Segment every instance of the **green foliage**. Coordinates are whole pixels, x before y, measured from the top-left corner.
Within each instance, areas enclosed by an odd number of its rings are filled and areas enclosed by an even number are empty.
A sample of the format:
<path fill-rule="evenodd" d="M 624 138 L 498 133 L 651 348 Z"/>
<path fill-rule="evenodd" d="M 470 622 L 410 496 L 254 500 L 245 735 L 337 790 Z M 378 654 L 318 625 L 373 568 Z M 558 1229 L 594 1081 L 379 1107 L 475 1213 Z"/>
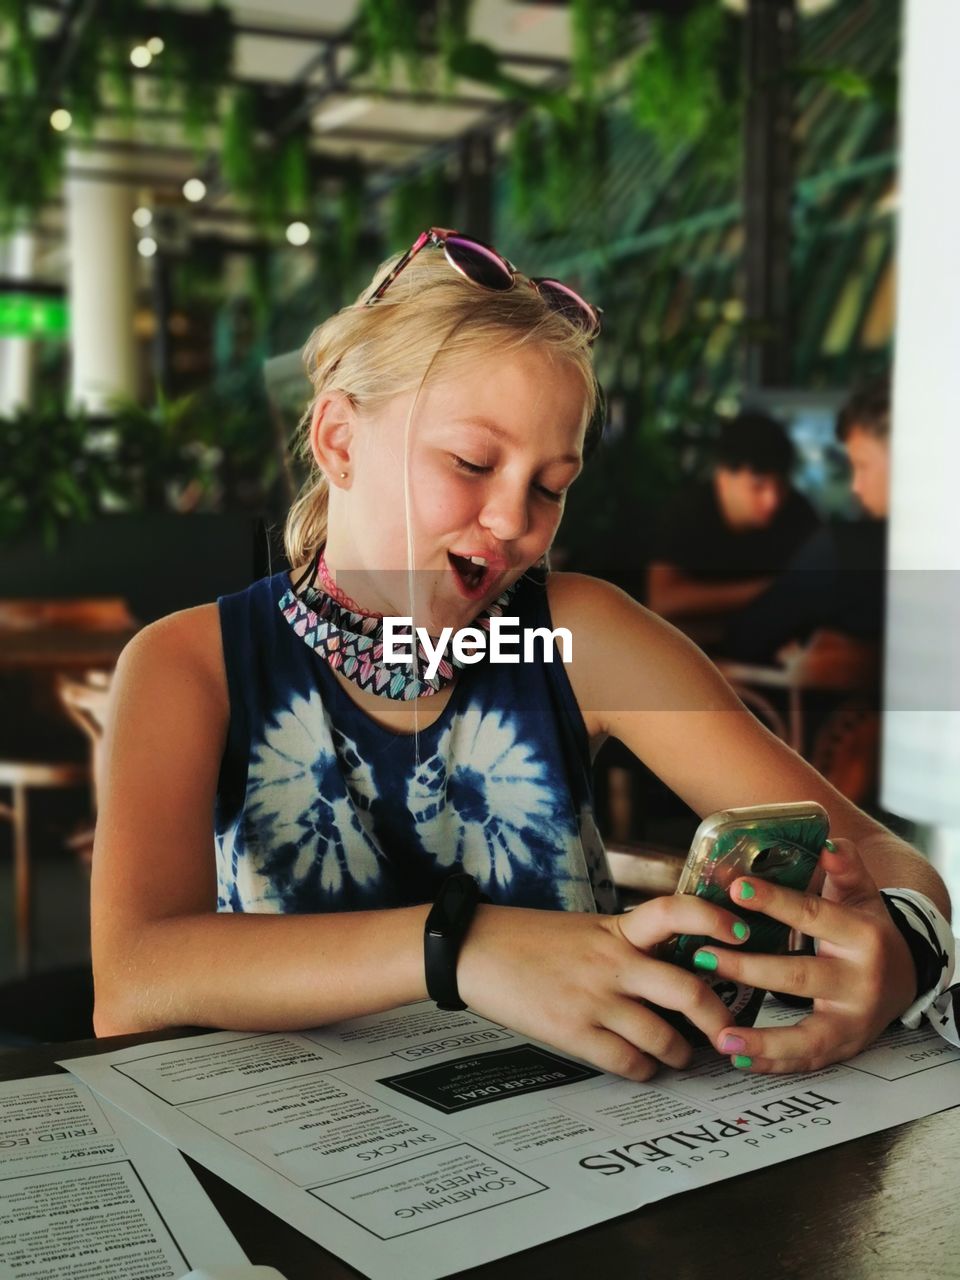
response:
<path fill-rule="evenodd" d="M 566 226 L 577 209 L 592 208 L 606 175 L 609 153 L 606 116 L 595 106 L 583 99 L 569 101 L 570 110 L 560 116 L 545 110 L 529 113 L 519 121 L 513 135 L 510 154 L 509 185 L 511 208 L 519 223 L 527 229 L 539 227 L 554 231 Z"/>
<path fill-rule="evenodd" d="M 408 81 L 414 88 L 424 88 L 436 81 L 436 62 L 440 63 L 444 85 L 449 89 L 457 72 L 453 68 L 453 61 L 466 41 L 472 0 L 360 0 L 355 27 L 355 45 L 358 56 L 357 70 L 371 68 L 381 85 L 388 86 L 398 64 L 403 66 Z M 431 45 L 436 46 L 436 56 L 429 50 Z"/>
<path fill-rule="evenodd" d="M 54 545 L 60 527 L 68 521 L 89 519 L 99 508 L 101 495 L 112 488 L 114 477 L 110 460 L 92 447 L 90 427 L 84 416 L 65 414 L 52 404 L 35 410 L 21 410 L 11 418 L 0 420 L 0 541 L 11 541 L 28 532 L 39 532 L 48 546 Z"/>
<path fill-rule="evenodd" d="M 570 7 L 574 82 L 583 98 L 590 103 L 596 100 L 600 78 L 624 52 L 624 36 L 633 6 L 629 0 L 571 0 Z"/>
<path fill-rule="evenodd" d="M 159 34 L 166 44 L 160 60 L 167 92 L 174 86 L 182 109 L 187 136 L 199 152 L 204 147 L 206 127 L 218 118 L 220 91 L 232 72 L 234 49 L 234 33 L 230 12 L 224 5 L 215 3 L 205 10 L 190 13 L 174 9 L 154 10 L 141 21 L 152 28 L 146 35 Z"/>
<path fill-rule="evenodd" d="M 312 187 L 309 151 L 309 121 L 302 121 L 295 130 L 284 132 L 278 140 L 277 131 L 296 108 L 292 98 L 275 99 L 244 85 L 233 91 L 225 118 L 221 157 L 223 172 L 239 202 L 250 211 L 265 231 L 277 232 L 294 217 L 307 217 L 310 208 Z"/>
<path fill-rule="evenodd" d="M 450 225 L 454 215 L 455 197 L 454 188 L 441 167 L 413 173 L 392 190 L 389 211 L 389 244 L 392 252 L 400 252 L 407 248 L 421 231 L 436 225 Z"/>
<path fill-rule="evenodd" d="M 200 11 L 148 7 L 144 0 L 101 0 L 74 18 L 66 46 L 58 35 L 38 37 L 30 25 L 28 0 L 0 0 L 0 48 L 7 48 L 4 94 L 0 106 L 0 229 L 41 206 L 51 192 L 61 168 L 64 138 L 49 126 L 49 113 L 56 107 L 67 107 L 74 119 L 74 129 L 90 133 L 108 98 L 129 120 L 136 117 L 135 72 L 128 57 L 132 46 L 159 34 L 166 44 L 158 63 L 161 97 L 181 105 L 187 135 L 199 151 L 203 146 L 206 126 L 217 117 L 219 91 L 232 68 L 233 30 L 228 8 L 217 4 Z"/>
<path fill-rule="evenodd" d="M 280 467 L 262 389 L 262 371 L 257 369 L 255 383 L 221 396 L 210 392 L 172 399 L 161 397 L 147 408 L 130 401 L 118 402 L 109 421 L 93 423 L 83 412 L 72 412 L 53 402 L 0 421 L 0 543 L 38 534 L 52 548 L 70 523 L 89 520 L 105 512 L 263 509 Z"/>
<path fill-rule="evenodd" d="M 713 0 L 704 0 L 682 18 L 657 15 L 651 21 L 649 42 L 639 53 L 634 67 L 633 114 L 637 125 L 654 136 L 665 154 L 699 143 L 718 156 L 726 156 L 738 143 L 738 126 L 741 115 L 741 31 L 739 21 Z"/>
<path fill-rule="evenodd" d="M 792 78 L 798 82 L 809 81 L 822 83 L 846 99 L 854 101 L 872 101 L 892 112 L 896 111 L 898 102 L 899 80 L 896 71 L 887 71 L 871 76 L 851 67 L 837 66 L 817 66 L 799 65 L 792 70 Z"/>
<path fill-rule="evenodd" d="M 423 80 L 422 61 L 419 45 L 423 6 L 414 0 L 360 0 L 356 19 L 355 42 L 362 65 L 371 66 L 381 84 L 389 84 L 396 62 L 402 62 L 412 85 L 421 85 Z"/>

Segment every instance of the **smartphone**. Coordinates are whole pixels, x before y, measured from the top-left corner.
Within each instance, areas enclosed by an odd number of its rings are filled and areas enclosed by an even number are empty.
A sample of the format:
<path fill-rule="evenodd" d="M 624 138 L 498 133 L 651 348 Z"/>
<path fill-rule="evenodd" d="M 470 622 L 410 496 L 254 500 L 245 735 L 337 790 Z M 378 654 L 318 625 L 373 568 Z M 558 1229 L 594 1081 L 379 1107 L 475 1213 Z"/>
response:
<path fill-rule="evenodd" d="M 676 892 L 695 895 L 732 910 L 750 926 L 750 936 L 744 944 L 727 944 L 708 936 L 674 935 L 657 948 L 657 957 L 691 970 L 706 980 L 730 1011 L 732 1024 L 753 1026 L 766 991 L 694 969 L 693 954 L 701 947 L 717 948 L 736 945 L 738 950 L 778 955 L 790 949 L 791 927 L 731 901 L 728 888 L 736 878 L 745 875 L 767 880 L 803 892 L 820 892 L 823 876 L 819 866 L 820 853 L 829 833 L 829 817 L 823 807 L 814 801 L 733 808 L 707 816 L 697 829 Z M 694 1043 L 706 1043 L 705 1037 L 682 1016 L 667 1010 L 660 1013 Z"/>

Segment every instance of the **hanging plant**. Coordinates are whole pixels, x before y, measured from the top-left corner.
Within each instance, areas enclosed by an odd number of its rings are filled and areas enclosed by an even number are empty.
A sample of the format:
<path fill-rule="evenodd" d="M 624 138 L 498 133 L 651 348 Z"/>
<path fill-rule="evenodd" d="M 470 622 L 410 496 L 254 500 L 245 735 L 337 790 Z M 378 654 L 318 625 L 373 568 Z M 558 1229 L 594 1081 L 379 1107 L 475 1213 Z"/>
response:
<path fill-rule="evenodd" d="M 443 88 L 446 93 L 452 92 L 457 77 L 453 69 L 459 48 L 467 43 L 472 5 L 472 0 L 436 0 L 436 14 L 435 19 L 436 41 L 443 70 Z"/>
<path fill-rule="evenodd" d="M 597 97 L 598 81 L 624 54 L 627 25 L 633 7 L 630 0 L 571 0 L 570 11 L 574 83 L 585 100 L 593 102 Z"/>
<path fill-rule="evenodd" d="M 664 155 L 683 147 L 703 143 L 718 156 L 737 144 L 742 94 L 740 28 L 737 19 L 713 0 L 705 0 L 683 17 L 655 16 L 651 22 L 649 43 L 641 50 L 634 67 L 632 102 L 634 121 L 657 140 Z"/>
<path fill-rule="evenodd" d="M 222 172 L 239 202 L 249 209 L 264 230 L 275 231 L 294 217 L 305 217 L 310 207 L 312 184 L 309 149 L 309 124 L 305 121 L 293 131 L 277 136 L 296 105 L 289 95 L 265 95 L 245 86 L 234 90 L 225 118 L 221 155 Z"/>
<path fill-rule="evenodd" d="M 442 167 L 416 172 L 401 182 L 392 190 L 389 209 L 389 242 L 392 251 L 399 252 L 405 250 L 420 232 L 433 225 L 450 225 L 454 217 L 455 197 L 453 186 Z"/>
<path fill-rule="evenodd" d="M 453 64 L 458 51 L 467 41 L 473 0 L 360 0 L 356 21 L 354 46 L 358 54 L 358 64 L 351 73 L 368 68 L 372 69 L 379 84 L 388 86 L 398 63 L 403 66 L 409 83 L 415 88 L 424 88 L 433 83 L 438 59 L 443 72 L 442 79 L 447 92 L 452 88 L 456 75 Z"/>
<path fill-rule="evenodd" d="M 344 282 L 348 284 L 356 274 L 360 257 L 359 252 L 364 210 L 366 202 L 365 182 L 362 170 L 358 169 L 344 180 L 339 193 L 335 222 L 337 233 L 337 257 Z"/>
<path fill-rule="evenodd" d="M 608 122 L 604 113 L 591 102 L 568 99 L 567 110 L 559 114 L 542 110 L 529 113 L 518 122 L 512 138 L 509 175 L 511 208 L 518 221 L 525 227 L 555 231 L 567 225 L 577 203 L 582 203 L 585 192 L 597 192 L 605 180 L 609 155 Z"/>
<path fill-rule="evenodd" d="M 389 83 L 397 60 L 404 65 L 411 84 L 418 87 L 423 83 L 422 58 L 420 46 L 421 27 L 425 7 L 414 0 L 360 0 L 357 13 L 354 40 L 361 66 L 371 66 L 381 86 Z"/>
<path fill-rule="evenodd" d="M 230 11 L 223 5 L 215 3 L 202 12 L 186 12 L 179 10 L 150 10 L 149 22 L 166 45 L 161 57 L 166 87 L 175 82 L 177 97 L 182 107 L 186 136 L 199 151 L 204 149 L 207 126 L 218 119 L 221 89 L 232 74 L 234 51 L 234 31 Z"/>

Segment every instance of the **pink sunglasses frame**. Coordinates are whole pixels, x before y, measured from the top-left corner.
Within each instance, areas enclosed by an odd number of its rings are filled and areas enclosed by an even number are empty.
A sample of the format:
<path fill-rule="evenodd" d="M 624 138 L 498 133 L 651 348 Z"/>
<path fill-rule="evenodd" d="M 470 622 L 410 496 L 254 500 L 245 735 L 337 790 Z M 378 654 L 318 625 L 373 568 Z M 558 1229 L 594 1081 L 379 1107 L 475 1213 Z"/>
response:
<path fill-rule="evenodd" d="M 507 292 L 516 285 L 518 278 L 525 278 L 550 306 L 550 293 L 558 293 L 572 301 L 587 322 L 580 326 L 592 343 L 600 333 L 602 310 L 589 303 L 570 287 L 555 279 L 522 277 L 512 263 L 491 246 L 475 238 L 451 229 L 433 227 L 421 233 L 367 300 L 365 305 L 371 305 L 378 301 L 401 272 L 425 246 L 442 247 L 447 262 L 460 274 L 478 287 L 501 291 L 476 279 L 455 260 L 447 246 L 448 239 L 455 237 L 485 254 L 501 267 L 511 282 L 501 292 Z M 577 320 L 567 312 L 563 312 L 572 324 L 578 324 Z"/>

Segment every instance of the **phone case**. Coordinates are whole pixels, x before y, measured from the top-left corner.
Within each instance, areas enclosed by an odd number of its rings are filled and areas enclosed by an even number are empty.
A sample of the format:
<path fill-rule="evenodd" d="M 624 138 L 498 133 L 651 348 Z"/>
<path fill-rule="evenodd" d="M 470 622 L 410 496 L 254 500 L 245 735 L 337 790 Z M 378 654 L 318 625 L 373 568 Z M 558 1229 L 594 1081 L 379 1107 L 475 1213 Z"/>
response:
<path fill-rule="evenodd" d="M 750 938 L 736 949 L 773 954 L 788 950 L 790 927 L 729 900 L 729 887 L 737 877 L 747 874 L 772 881 L 798 891 L 820 890 L 819 855 L 829 833 L 829 816 L 815 801 L 722 810 L 704 819 L 696 831 L 676 892 L 691 894 L 731 909 L 750 926 Z M 711 986 L 730 1010 L 732 1023 L 743 1026 L 753 1025 L 766 991 L 694 970 L 692 956 L 703 945 L 713 949 L 729 945 L 707 936 L 675 935 L 659 947 L 657 956 L 698 973 Z M 683 1033 L 690 1038 L 694 1029 L 681 1017 Z M 676 1026 L 678 1016 L 666 1013 L 666 1018 Z M 698 1042 L 705 1043 L 704 1037 L 697 1031 Z"/>

